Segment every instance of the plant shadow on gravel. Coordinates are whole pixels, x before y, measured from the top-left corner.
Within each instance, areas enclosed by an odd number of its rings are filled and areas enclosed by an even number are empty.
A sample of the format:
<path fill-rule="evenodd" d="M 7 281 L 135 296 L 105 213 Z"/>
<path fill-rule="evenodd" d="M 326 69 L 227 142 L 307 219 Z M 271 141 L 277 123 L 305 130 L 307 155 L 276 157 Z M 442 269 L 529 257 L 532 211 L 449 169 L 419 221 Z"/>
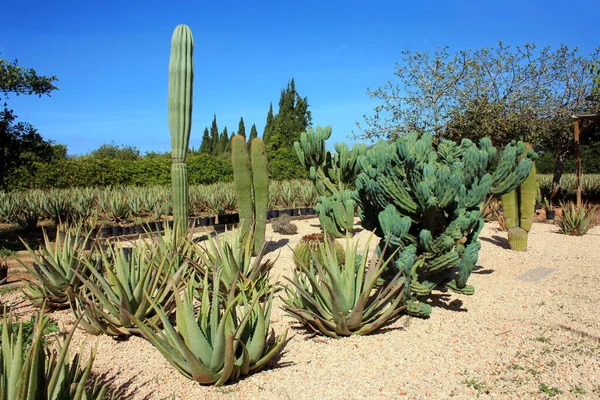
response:
<path fill-rule="evenodd" d="M 472 272 L 472 273 L 482 275 L 487 275 L 491 274 L 495 272 L 495 270 L 491 269 L 486 269 L 482 266 L 480 265 L 476 265 Z"/>
<path fill-rule="evenodd" d="M 495 245 L 504 249 L 510 249 L 510 245 L 508 239 L 505 237 L 495 235 L 490 238 L 484 237 L 479 237 L 479 240 L 487 242 Z"/>
<path fill-rule="evenodd" d="M 285 238 L 284 238 L 277 241 L 269 241 L 268 246 L 267 244 L 266 254 L 273 252 L 282 248 L 286 246 L 290 241 L 289 239 Z"/>
<path fill-rule="evenodd" d="M 115 399 L 134 399 L 138 393 L 139 389 L 149 384 L 149 380 L 139 385 L 134 383 L 136 382 L 135 377 L 132 377 L 128 380 L 120 384 L 115 384 L 114 382 L 119 373 L 111 371 L 109 372 L 104 372 L 99 374 L 92 372 L 90 373 L 89 382 L 96 382 L 107 387 L 107 394 Z M 151 399 L 150 395 L 146 395 L 142 399 L 147 400 Z"/>
<path fill-rule="evenodd" d="M 469 310 L 463 307 L 463 301 L 459 299 L 455 299 L 450 302 L 451 294 L 447 292 L 442 293 L 431 293 L 429 296 L 428 303 L 434 308 L 439 308 L 451 311 L 458 312 L 466 312 Z"/>

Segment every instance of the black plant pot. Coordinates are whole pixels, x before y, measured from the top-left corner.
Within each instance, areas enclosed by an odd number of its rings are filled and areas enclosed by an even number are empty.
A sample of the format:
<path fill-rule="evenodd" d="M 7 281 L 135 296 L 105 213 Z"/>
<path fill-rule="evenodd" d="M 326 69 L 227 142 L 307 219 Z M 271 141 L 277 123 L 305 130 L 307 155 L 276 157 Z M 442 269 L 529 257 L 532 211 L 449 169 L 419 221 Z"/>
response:
<path fill-rule="evenodd" d="M 164 222 L 162 221 L 156 221 L 154 222 L 155 226 L 155 230 L 158 232 L 163 231 L 164 229 Z"/>
<path fill-rule="evenodd" d="M 109 227 L 101 227 L 99 231 L 99 235 L 98 237 L 102 239 L 107 238 L 110 234 L 110 232 Z"/>
<path fill-rule="evenodd" d="M 199 221 L 199 226 L 205 227 L 203 226 L 208 226 L 208 217 L 203 217 L 198 219 Z"/>
<path fill-rule="evenodd" d="M 166 221 L 167 223 L 168 228 L 173 229 L 174 223 L 174 221 L 172 220 L 168 220 Z"/>
<path fill-rule="evenodd" d="M 535 211 L 538 211 L 542 209 L 543 205 L 541 204 L 536 204 L 535 207 Z"/>
<path fill-rule="evenodd" d="M 236 213 L 231 215 L 231 223 L 238 223 L 240 222 L 240 218 L 239 213 Z"/>
<path fill-rule="evenodd" d="M 208 217 L 208 225 L 206 226 L 213 226 L 215 225 L 215 221 L 216 219 L 213 215 L 212 217 Z"/>
<path fill-rule="evenodd" d="M 293 210 L 291 209 L 288 209 L 284 210 L 284 215 L 287 215 L 291 217 L 293 214 Z"/>
<path fill-rule="evenodd" d="M 132 249 L 132 248 L 127 247 L 123 247 L 122 249 L 125 259 L 129 261 L 131 259 Z"/>
<path fill-rule="evenodd" d="M 278 217 L 279 215 L 279 211 L 277 210 L 272 210 L 268 211 L 268 218 L 273 219 Z"/>
<path fill-rule="evenodd" d="M 556 213 L 557 212 L 553 210 L 551 211 L 546 210 L 546 219 L 551 220 L 555 219 Z"/>
<path fill-rule="evenodd" d="M 0 265 L 0 282 L 8 277 L 8 266 L 6 265 Z"/>
<path fill-rule="evenodd" d="M 297 209 L 293 209 L 291 210 L 292 212 L 292 216 L 298 216 L 299 214 L 299 210 Z"/>
<path fill-rule="evenodd" d="M 144 229 L 141 224 L 138 224 L 134 226 L 135 232 L 137 234 L 142 234 L 144 233 Z"/>
<path fill-rule="evenodd" d="M 111 229 L 111 236 L 113 237 L 117 237 L 121 235 L 122 233 L 122 227 L 120 226 L 112 226 Z"/>
<path fill-rule="evenodd" d="M 306 214 L 311 215 L 316 215 L 316 210 L 313 208 L 308 208 L 308 213 Z"/>

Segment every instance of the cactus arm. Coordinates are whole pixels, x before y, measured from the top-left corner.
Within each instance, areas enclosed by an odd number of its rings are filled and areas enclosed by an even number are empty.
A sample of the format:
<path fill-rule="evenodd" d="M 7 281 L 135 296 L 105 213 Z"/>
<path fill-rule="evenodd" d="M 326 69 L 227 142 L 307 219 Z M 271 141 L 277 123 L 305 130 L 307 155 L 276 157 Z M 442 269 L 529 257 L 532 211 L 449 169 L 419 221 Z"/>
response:
<path fill-rule="evenodd" d="M 172 150 L 172 167 L 171 171 L 172 183 L 174 228 L 176 235 L 182 235 L 187 229 L 187 221 L 189 213 L 188 185 L 186 159 L 190 135 L 192 119 L 193 78 L 194 74 L 193 55 L 193 39 L 190 28 L 185 25 L 180 25 L 175 28 L 172 38 L 169 68 L 168 116 Z"/>
<path fill-rule="evenodd" d="M 251 163 L 253 175 L 254 203 L 254 208 L 255 212 L 254 219 L 255 223 L 254 228 L 254 253 L 256 254 L 262 246 L 265 239 L 266 221 L 266 215 L 268 207 L 268 197 L 269 185 L 267 159 L 265 145 L 262 139 L 256 138 L 251 141 Z"/>
<path fill-rule="evenodd" d="M 253 228 L 254 224 L 254 213 L 252 187 L 252 179 L 249 159 L 246 142 L 244 137 L 240 135 L 235 135 L 231 141 L 231 153 L 234 183 L 234 188 L 237 199 L 242 230 L 242 238 L 246 238 Z"/>

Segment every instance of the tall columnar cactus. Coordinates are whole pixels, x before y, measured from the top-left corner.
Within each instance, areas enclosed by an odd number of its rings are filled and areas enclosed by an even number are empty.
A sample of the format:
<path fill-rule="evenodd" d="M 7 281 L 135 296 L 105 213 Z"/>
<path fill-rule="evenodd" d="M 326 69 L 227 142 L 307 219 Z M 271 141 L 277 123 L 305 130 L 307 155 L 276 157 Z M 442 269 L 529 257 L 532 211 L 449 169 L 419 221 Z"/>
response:
<path fill-rule="evenodd" d="M 508 238 L 511 248 L 516 251 L 527 251 L 527 244 L 528 234 L 532 226 L 537 193 L 536 180 L 536 170 L 534 164 L 528 177 L 514 190 L 503 195 L 502 201 L 504 220 L 504 224 L 508 231 Z M 532 146 L 527 143 L 528 149 L 533 150 Z"/>
<path fill-rule="evenodd" d="M 168 112 L 172 151 L 172 165 L 171 172 L 173 199 L 174 230 L 176 235 L 181 235 L 187 230 L 189 210 L 188 195 L 188 180 L 186 159 L 190 136 L 192 116 L 193 75 L 194 71 L 193 60 L 193 39 L 191 31 L 187 25 L 180 25 L 175 28 L 172 38 L 169 72 Z"/>
<path fill-rule="evenodd" d="M 315 131 L 311 129 L 301 134 L 300 141 L 294 143 L 294 148 L 301 163 L 309 172 L 309 177 L 313 182 L 319 195 L 317 210 L 321 224 L 326 231 L 337 237 L 342 237 L 352 229 L 356 203 L 350 199 L 350 194 L 354 189 L 354 183 L 357 173 L 357 161 L 359 156 L 365 153 L 366 145 L 354 145 L 351 151 L 345 143 L 336 143 L 334 147 L 336 151 L 335 155 L 326 150 L 325 142 L 331 135 L 332 127 L 317 127 Z M 334 214 L 335 210 L 339 211 Z"/>
<path fill-rule="evenodd" d="M 407 304 L 409 314 L 425 316 L 430 314 L 432 308 L 422 301 L 438 284 L 443 284 L 452 291 L 464 294 L 474 294 L 474 288 L 467 281 L 477 261 L 480 247 L 478 236 L 484 224 L 480 214 L 480 206 L 488 193 L 501 194 L 512 191 L 528 177 L 536 154 L 528 150 L 522 142 L 510 144 L 505 148 L 497 168 L 491 173 L 491 162 L 497 153 L 489 139 L 481 140 L 478 147 L 469 140 L 463 140 L 460 145 L 443 139 L 438 146 L 433 146 L 433 135 L 412 133 L 391 143 L 380 141 L 358 160 L 360 172 L 356 180 L 356 197 L 361 207 L 360 216 L 364 227 L 374 231 L 383 239 L 389 239 L 388 253 L 398 250 L 395 263 L 398 269 L 404 270 L 407 281 Z M 381 240 L 380 251 L 387 240 Z"/>
<path fill-rule="evenodd" d="M 259 137 L 251 140 L 249 160 L 245 139 L 242 135 L 237 135 L 232 139 L 231 146 L 234 184 L 243 232 L 242 237 L 246 237 L 251 231 L 254 236 L 254 254 L 259 251 L 265 239 L 266 219 L 269 197 L 269 184 L 266 152 L 264 142 Z"/>

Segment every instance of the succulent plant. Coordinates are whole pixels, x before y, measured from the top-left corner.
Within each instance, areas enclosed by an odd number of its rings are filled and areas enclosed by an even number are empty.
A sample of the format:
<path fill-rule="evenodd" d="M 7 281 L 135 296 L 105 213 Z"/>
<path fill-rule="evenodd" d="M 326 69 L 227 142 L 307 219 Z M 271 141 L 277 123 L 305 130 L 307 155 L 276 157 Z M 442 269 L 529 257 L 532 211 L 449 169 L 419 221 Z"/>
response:
<path fill-rule="evenodd" d="M 187 272 L 187 263 L 179 257 L 175 257 L 167 251 L 163 251 L 155 242 L 139 242 L 127 255 L 124 248 L 109 248 L 101 253 L 101 261 L 97 263 L 86 258 L 81 259 L 91 276 L 85 277 L 77 273 L 83 284 L 79 292 L 71 294 L 71 308 L 77 317 L 82 317 L 80 325 L 86 331 L 96 335 L 104 333 L 113 336 L 128 336 L 141 333 L 130 315 L 159 324 L 160 320 L 149 300 L 150 298 L 167 312 L 172 311 L 175 306 L 174 293 L 179 287 Z M 166 249 L 180 245 L 180 241 L 173 238 L 168 242 L 162 242 Z"/>
<path fill-rule="evenodd" d="M 46 231 L 43 231 L 44 243 L 38 251 L 34 251 L 26 242 L 22 241 L 33 261 L 33 265 L 19 261 L 36 279 L 26 284 L 24 292 L 33 304 L 40 307 L 44 305 L 50 309 L 69 308 L 69 293 L 78 293 L 82 285 L 80 276 L 89 276 L 89 272 L 81 259 L 88 258 L 90 263 L 94 263 L 94 249 L 90 252 L 85 250 L 90 238 L 91 231 L 82 231 L 76 228 L 69 227 L 65 229 L 63 237 L 57 235 L 54 245 L 49 239 Z"/>
<path fill-rule="evenodd" d="M 325 243 L 318 245 L 318 256 L 313 256 L 312 262 L 303 264 L 299 257 L 299 270 L 294 270 L 293 280 L 286 277 L 292 286 L 286 288 L 286 297 L 281 299 L 285 302 L 284 308 L 291 316 L 315 331 L 330 337 L 368 334 L 396 318 L 407 307 L 403 304 L 405 281 L 401 270 L 386 285 L 378 286 L 377 282 L 385 271 L 392 257 L 385 259 L 374 255 L 367 262 L 371 236 L 365 246 L 363 255 L 358 255 L 358 242 L 351 244 L 348 235 L 346 239 L 345 261 L 340 260 L 334 244 L 325 236 Z"/>
<path fill-rule="evenodd" d="M 203 244 L 193 247 L 195 254 L 190 259 L 200 275 L 212 278 L 217 271 L 219 272 L 221 293 L 227 294 L 233 289 L 238 288 L 245 292 L 270 287 L 269 278 L 269 273 L 274 264 L 272 260 L 263 260 L 267 245 L 265 242 L 257 254 L 253 258 L 253 238 L 249 236 L 244 237 L 243 229 L 233 229 L 218 236 L 210 236 Z"/>
<path fill-rule="evenodd" d="M 421 301 L 439 284 L 445 284 L 447 288 L 461 294 L 474 294 L 474 288 L 466 283 L 477 261 L 480 247 L 478 236 L 484 224 L 480 209 L 489 192 L 499 195 L 512 191 L 528 177 L 536 154 L 529 151 L 522 142 L 507 145 L 495 170 L 491 171 L 491 162 L 497 154 L 489 139 L 482 139 L 477 146 L 465 138 L 460 144 L 444 140 L 434 146 L 432 134 L 413 133 L 402 137 L 391 143 L 380 141 L 357 160 L 361 171 L 356 180 L 357 195 L 356 199 L 360 205 L 360 215 L 363 227 L 374 231 L 383 239 L 380 243 L 380 252 L 384 243 L 389 240 L 389 251 L 398 251 L 395 264 L 398 271 L 404 270 L 408 283 L 407 300 L 408 312 L 414 315 L 425 316 L 431 313 L 431 306 Z"/>
<path fill-rule="evenodd" d="M 134 317 L 145 338 L 156 347 L 171 364 L 183 375 L 201 384 L 223 385 L 227 382 L 261 369 L 278 354 L 286 340 L 287 332 L 275 338 L 274 342 L 267 344 L 270 328 L 270 315 L 273 292 L 265 288 L 249 296 L 242 291 L 236 296 L 233 289 L 226 298 L 220 296 L 218 288 L 220 278 L 218 274 L 212 280 L 213 284 L 212 291 L 209 285 L 208 276 L 204 276 L 204 283 L 201 290 L 189 284 L 183 296 L 176 295 L 176 327 L 171 324 L 168 311 L 163 310 L 160 306 L 153 304 L 164 328 L 160 329 L 157 324 L 145 322 Z M 194 312 L 194 297 L 200 298 L 200 310 Z M 260 303 L 258 299 L 269 298 L 265 303 Z"/>
<path fill-rule="evenodd" d="M 565 203 L 561 201 L 560 205 L 561 215 L 557 216 L 555 220 L 556 225 L 560 228 L 561 232 L 568 235 L 582 236 L 586 234 L 590 228 L 593 219 L 597 210 L 597 206 L 591 206 L 584 204 L 579 208 L 572 202 Z"/>
<path fill-rule="evenodd" d="M 100 400 L 108 397 L 106 386 L 100 385 L 97 381 L 91 384 L 88 380 L 96 352 L 96 347 L 92 350 L 85 365 L 81 364 L 81 358 L 78 353 L 70 362 L 68 348 L 76 329 L 73 329 L 62 343 L 58 343 L 56 349 L 50 350 L 46 345 L 43 339 L 44 329 L 48 324 L 50 318 L 41 311 L 38 315 L 32 343 L 28 350 L 25 346 L 23 334 L 23 323 L 16 324 L 11 316 L 5 312 L 2 319 L 2 339 L 0 347 L 0 398 L 4 400 L 24 400 L 28 399 L 43 400 Z"/>
<path fill-rule="evenodd" d="M 250 156 L 249 158 L 244 135 L 236 135 L 231 142 L 231 149 L 235 191 L 243 230 L 242 239 L 251 233 L 253 238 L 253 251 L 256 255 L 262 246 L 265 238 L 266 216 L 269 203 L 269 184 L 266 153 L 264 142 L 258 138 L 253 139 L 250 145 Z"/>
<path fill-rule="evenodd" d="M 336 238 L 344 237 L 347 233 L 351 235 L 354 224 L 354 217 L 356 205 L 355 196 L 355 192 L 350 190 L 342 190 L 330 196 L 320 196 L 318 199 L 318 204 L 314 207 L 319 215 L 319 219 L 323 229 Z"/>
<path fill-rule="evenodd" d="M 172 157 L 171 178 L 172 182 L 174 227 L 177 235 L 182 236 L 188 229 L 189 206 L 188 191 L 188 178 L 186 160 L 189 143 L 192 120 L 193 82 L 194 75 L 193 52 L 194 45 L 191 31 L 187 25 L 178 25 L 173 32 L 171 44 L 171 53 L 169 65 L 169 83 L 168 102 L 169 128 L 171 137 Z"/>
<path fill-rule="evenodd" d="M 528 177 L 518 186 L 514 190 L 502 195 L 502 202 L 504 219 L 503 223 L 508 232 L 508 239 L 511 248 L 516 251 L 526 251 L 528 234 L 532 226 L 537 193 L 536 182 L 536 170 L 534 164 Z M 533 150 L 532 145 L 526 144 L 529 149 Z M 515 154 L 515 163 L 516 161 L 516 154 L 512 152 L 508 154 Z M 525 153 L 520 156 L 525 156 Z"/>
<path fill-rule="evenodd" d="M 324 262 L 322 258 L 322 254 L 319 250 L 325 243 L 325 236 L 323 232 L 304 235 L 297 245 L 293 248 L 294 260 L 297 269 L 300 269 L 304 266 L 309 266 L 313 261 L 313 257 L 317 257 L 322 266 Z M 334 247 L 337 259 L 341 264 L 345 263 L 345 251 L 342 245 L 336 241 L 332 236 L 329 241 Z"/>

